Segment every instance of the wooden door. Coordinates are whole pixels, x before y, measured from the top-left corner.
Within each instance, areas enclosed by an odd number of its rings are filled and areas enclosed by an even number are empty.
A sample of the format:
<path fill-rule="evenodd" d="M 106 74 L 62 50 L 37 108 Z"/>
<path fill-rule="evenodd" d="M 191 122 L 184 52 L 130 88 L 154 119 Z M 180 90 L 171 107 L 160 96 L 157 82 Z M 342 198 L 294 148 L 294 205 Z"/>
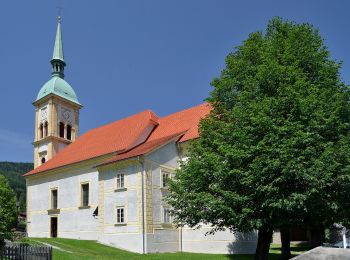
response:
<path fill-rule="evenodd" d="M 57 237 L 57 217 L 51 217 L 51 226 L 50 224 L 51 228 L 51 237 Z"/>

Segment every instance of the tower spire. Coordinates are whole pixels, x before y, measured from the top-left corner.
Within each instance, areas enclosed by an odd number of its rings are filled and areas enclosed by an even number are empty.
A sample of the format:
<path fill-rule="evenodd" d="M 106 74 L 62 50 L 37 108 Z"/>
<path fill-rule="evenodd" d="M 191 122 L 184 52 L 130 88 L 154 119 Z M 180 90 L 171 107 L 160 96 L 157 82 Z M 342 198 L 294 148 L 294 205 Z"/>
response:
<path fill-rule="evenodd" d="M 63 47 L 62 35 L 61 30 L 61 18 L 62 17 L 58 16 L 58 23 L 55 41 L 54 47 L 52 61 L 51 59 L 52 69 L 52 77 L 57 76 L 61 78 L 64 78 L 64 68 L 66 64 L 64 60 Z"/>

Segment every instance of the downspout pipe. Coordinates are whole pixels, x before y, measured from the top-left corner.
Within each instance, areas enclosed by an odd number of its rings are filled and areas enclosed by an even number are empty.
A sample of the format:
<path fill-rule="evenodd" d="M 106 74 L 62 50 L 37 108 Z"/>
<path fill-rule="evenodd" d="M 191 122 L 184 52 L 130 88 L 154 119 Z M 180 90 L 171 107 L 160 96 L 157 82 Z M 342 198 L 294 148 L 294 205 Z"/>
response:
<path fill-rule="evenodd" d="M 139 157 L 138 159 L 140 163 L 141 167 L 141 179 L 142 185 L 141 183 L 142 193 L 141 191 L 142 197 L 141 203 L 142 211 L 142 249 L 143 254 L 145 254 L 147 253 L 146 246 L 146 241 L 145 222 L 145 201 L 144 186 L 144 182 L 145 178 L 144 176 L 145 170 L 143 158 Z"/>

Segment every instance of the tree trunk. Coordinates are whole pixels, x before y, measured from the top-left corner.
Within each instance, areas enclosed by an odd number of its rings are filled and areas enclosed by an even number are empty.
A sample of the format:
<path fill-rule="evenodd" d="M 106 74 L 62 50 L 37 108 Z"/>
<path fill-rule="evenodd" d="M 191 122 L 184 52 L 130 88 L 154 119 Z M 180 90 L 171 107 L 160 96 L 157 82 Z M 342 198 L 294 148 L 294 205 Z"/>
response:
<path fill-rule="evenodd" d="M 312 248 L 320 246 L 322 246 L 322 245 L 324 241 L 325 234 L 324 233 L 324 228 L 321 226 L 317 227 L 314 227 L 310 228 L 310 245 Z"/>
<path fill-rule="evenodd" d="M 291 240 L 290 233 L 290 228 L 288 227 L 283 227 L 280 229 L 281 243 L 282 244 L 281 251 L 281 255 L 280 259 L 285 260 L 290 259 L 291 257 L 290 240 Z"/>
<path fill-rule="evenodd" d="M 273 232 L 274 231 L 262 228 L 258 230 L 258 240 L 255 257 L 255 260 L 268 260 L 268 256 Z"/>

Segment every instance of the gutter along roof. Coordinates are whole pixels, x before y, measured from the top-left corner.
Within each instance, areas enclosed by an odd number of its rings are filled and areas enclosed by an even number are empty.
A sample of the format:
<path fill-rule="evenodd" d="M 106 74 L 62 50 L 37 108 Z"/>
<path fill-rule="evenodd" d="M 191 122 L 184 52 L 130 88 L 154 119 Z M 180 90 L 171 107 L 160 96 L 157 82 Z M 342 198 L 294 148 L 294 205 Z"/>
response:
<path fill-rule="evenodd" d="M 206 116 L 210 113 L 211 107 L 207 103 L 160 118 L 150 110 L 148 110 L 114 122 L 98 128 L 93 129 L 84 134 L 74 142 L 44 164 L 25 174 L 27 176 L 51 170 L 87 160 L 105 155 L 111 154 L 112 157 L 100 165 L 104 165 L 146 154 L 173 140 L 180 142 L 184 142 L 198 137 L 198 127 L 200 119 Z"/>

